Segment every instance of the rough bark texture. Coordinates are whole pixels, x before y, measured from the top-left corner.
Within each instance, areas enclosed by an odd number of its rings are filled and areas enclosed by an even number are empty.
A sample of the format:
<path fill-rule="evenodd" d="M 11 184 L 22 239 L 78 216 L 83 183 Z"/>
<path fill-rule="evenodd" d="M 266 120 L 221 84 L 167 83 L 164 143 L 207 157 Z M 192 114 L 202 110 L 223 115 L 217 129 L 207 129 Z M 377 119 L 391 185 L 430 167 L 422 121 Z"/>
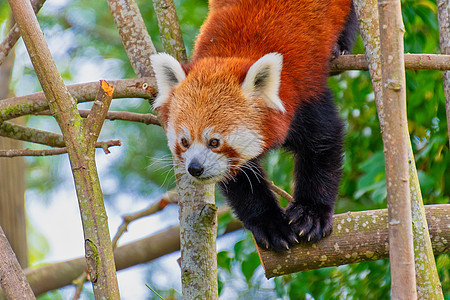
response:
<path fill-rule="evenodd" d="M 269 251 L 259 248 L 259 252 L 267 278 L 302 271 L 359 262 L 370 261 L 388 258 L 389 253 L 388 230 L 388 213 L 386 209 L 372 211 L 350 212 L 334 216 L 333 234 L 316 244 L 305 244 L 280 253 Z M 450 223 L 450 205 L 431 205 L 426 207 L 426 213 L 435 254 L 450 253 L 450 230 L 448 230 Z"/>
<path fill-rule="evenodd" d="M 437 12 L 439 27 L 440 46 L 442 54 L 450 54 L 450 5 L 448 0 L 437 0 Z M 446 109 L 448 130 L 449 142 L 450 146 L 450 71 L 443 72 L 444 87 L 446 102 Z"/>
<path fill-rule="evenodd" d="M 7 239 L 1 227 L 0 228 L 0 285 L 3 289 L 5 293 L 7 299 L 36 299 L 27 280 L 12 249 L 9 244 Z"/>
<path fill-rule="evenodd" d="M 183 299 L 218 299 L 217 270 L 216 240 L 217 228 L 217 209 L 215 205 L 214 192 L 214 184 L 202 185 L 194 182 L 191 177 L 184 172 L 177 166 L 175 161 L 175 170 L 180 211 L 181 270 L 182 291 Z"/>
<path fill-rule="evenodd" d="M 25 201 L 24 197 L 25 193 L 25 165 L 23 159 L 11 160 L 0 158 L 0 225 L 3 229 L 19 261 L 20 265 L 24 268 L 28 266 L 28 250 L 26 232 Z M 6 58 L 0 66 L 0 100 L 11 96 L 9 85 L 15 56 L 13 50 Z M 0 138 L 0 151 L 6 149 L 19 149 L 23 148 L 23 142 L 6 138 Z"/>
<path fill-rule="evenodd" d="M 20 28 L 28 52 L 38 78 L 48 101 L 48 105 L 60 127 L 67 147 L 79 203 L 85 238 L 92 243 L 96 250 L 94 258 L 96 262 L 96 274 L 93 283 L 95 299 L 120 299 L 119 295 L 114 262 L 105 208 L 103 204 L 103 200 L 95 163 L 95 143 L 88 130 L 92 129 L 95 137 L 97 133 L 97 126 L 86 127 L 81 117 L 78 113 L 76 103 L 65 86 L 53 60 L 30 3 L 26 0 L 9 0 L 14 17 Z M 107 112 L 111 98 L 102 105 Z M 103 123 L 103 119 L 98 119 L 99 124 Z M 87 256 L 88 263 L 91 260 Z M 91 252 L 87 251 L 87 255 Z"/>
<path fill-rule="evenodd" d="M 405 68 L 409 70 L 450 70 L 450 55 L 424 54 L 404 54 Z M 356 55 L 342 55 L 331 61 L 331 68 L 332 72 L 350 70 L 361 70 L 366 71 L 370 69 L 364 54 L 358 54 Z M 360 26 L 368 30 L 376 24 L 378 24 L 378 20 L 374 20 L 373 16 L 368 16 L 365 20 L 361 20 Z M 375 44 L 369 46 L 374 51 L 379 51 L 379 43 L 377 49 Z M 369 4 L 371 0 L 365 2 Z"/>
<path fill-rule="evenodd" d="M 137 4 L 134 0 L 107 0 L 109 7 L 122 40 L 125 49 L 132 66 L 135 72 L 138 77 L 144 77 L 153 75 L 153 71 L 151 67 L 150 56 L 156 53 L 154 46 L 144 23 Z"/>
<path fill-rule="evenodd" d="M 403 38 L 404 30 L 401 12 L 400 0 L 379 0 L 381 60 L 385 130 L 383 134 L 383 139 L 386 167 L 386 179 L 389 227 L 390 260 L 391 270 L 391 294 L 393 299 L 413 299 L 417 297 L 416 287 L 413 242 L 411 208 L 409 185 L 408 154 L 408 142 L 409 138 L 406 113 L 406 100 Z"/>
<path fill-rule="evenodd" d="M 411 146 L 410 145 L 408 154 L 409 158 L 410 191 L 412 210 L 412 221 L 414 236 L 414 255 L 416 276 L 417 294 L 419 299 L 443 299 L 442 287 L 440 282 L 434 257 L 433 248 L 429 232 L 429 226 L 427 220 L 421 192 L 415 164 Z"/>
<path fill-rule="evenodd" d="M 416 280 L 418 296 L 422 299 L 442 299 L 443 295 L 440 286 L 440 282 L 434 259 L 433 251 L 427 225 L 421 192 L 414 161 L 413 153 L 410 141 L 408 140 L 409 173 L 410 175 L 410 192 L 412 204 L 412 217 L 414 237 Z M 380 46 L 380 39 L 377 0 L 368 0 L 366 1 L 354 1 L 355 6 L 359 21 L 360 31 L 363 41 L 374 91 L 381 131 L 384 132 L 384 110 L 382 92 Z M 405 56 L 405 64 L 407 64 L 407 59 L 408 53 Z"/>
<path fill-rule="evenodd" d="M 166 53 L 170 54 L 174 57 L 181 63 L 187 63 L 187 58 L 186 49 L 183 40 L 181 32 L 178 18 L 173 0 L 154 0 L 153 3 L 154 8 L 157 18 L 160 31 L 161 40 Z"/>
<path fill-rule="evenodd" d="M 0 122 L 12 119 L 23 115 L 32 114 L 49 109 L 49 105 L 45 95 L 42 91 L 34 94 L 6 99 L 0 102 Z M 152 99 L 156 94 L 156 82 L 154 77 L 145 77 L 147 78 L 135 79 L 125 79 L 108 82 L 115 87 L 114 98 L 139 98 Z M 67 88 L 74 99 L 79 103 L 90 101 L 94 100 L 98 91 L 98 82 L 92 82 L 88 83 L 78 84 L 67 86 Z"/>

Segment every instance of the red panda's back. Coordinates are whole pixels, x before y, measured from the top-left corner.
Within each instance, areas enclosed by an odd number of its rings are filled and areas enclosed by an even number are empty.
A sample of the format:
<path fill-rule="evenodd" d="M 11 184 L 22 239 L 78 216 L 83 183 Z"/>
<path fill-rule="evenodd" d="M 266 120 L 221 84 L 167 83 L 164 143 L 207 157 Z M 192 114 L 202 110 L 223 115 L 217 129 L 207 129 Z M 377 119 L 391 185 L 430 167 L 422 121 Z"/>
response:
<path fill-rule="evenodd" d="M 288 111 L 295 108 L 298 102 L 309 98 L 321 90 L 326 83 L 328 71 L 328 64 L 331 54 L 331 50 L 344 26 L 348 14 L 350 10 L 350 0 L 291 0 L 287 1 L 271 0 L 242 0 L 234 1 L 222 7 L 215 7 L 202 27 L 195 46 L 192 62 L 202 58 L 214 56 L 223 57 L 245 57 L 255 61 L 267 53 L 276 52 L 283 54 L 283 66 L 280 90 L 280 96 L 287 106 Z"/>

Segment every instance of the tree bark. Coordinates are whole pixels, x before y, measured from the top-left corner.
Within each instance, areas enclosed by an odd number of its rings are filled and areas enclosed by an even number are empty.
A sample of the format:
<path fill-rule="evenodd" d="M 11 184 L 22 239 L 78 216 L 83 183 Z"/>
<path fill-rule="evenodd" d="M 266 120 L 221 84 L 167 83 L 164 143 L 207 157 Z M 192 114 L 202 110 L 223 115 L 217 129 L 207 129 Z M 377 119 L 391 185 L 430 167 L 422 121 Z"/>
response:
<path fill-rule="evenodd" d="M 410 70 L 450 70 L 450 55 L 426 54 L 404 54 L 405 69 Z M 339 72 L 349 70 L 360 70 L 365 71 L 369 70 L 369 65 L 366 58 L 367 52 L 366 55 L 362 54 L 350 55 L 341 55 L 331 61 L 331 72 Z M 374 23 L 368 23 L 361 24 L 359 25 L 364 28 L 370 28 Z M 372 48 L 377 45 L 371 45 L 370 47 Z M 378 19 L 375 23 L 378 24 Z M 368 0 L 366 3 L 370 3 Z"/>
<path fill-rule="evenodd" d="M 401 12 L 400 0 L 378 0 L 380 23 L 382 84 L 383 92 L 384 114 L 385 128 L 383 134 L 383 138 L 386 166 L 386 177 L 389 229 L 389 235 L 391 274 L 391 294 L 393 299 L 417 299 L 416 283 L 415 276 L 411 208 L 409 185 L 408 156 L 408 144 L 409 136 L 407 124 L 406 107 L 405 75 L 403 41 L 404 30 Z"/>
<path fill-rule="evenodd" d="M 107 0 L 111 13 L 113 17 L 129 59 L 135 72 L 138 77 L 153 76 L 153 71 L 151 67 L 150 56 L 156 53 L 156 51 L 141 15 L 137 3 L 133 0 L 118 1 L 116 0 Z"/>
<path fill-rule="evenodd" d="M 95 143 L 104 119 L 97 118 L 96 122 L 91 122 L 89 117 L 85 123 L 78 113 L 76 103 L 65 86 L 53 60 L 36 17 L 29 2 L 25 0 L 8 0 L 14 17 L 20 28 L 28 52 L 38 78 L 48 101 L 49 106 L 63 134 L 68 152 L 74 178 L 80 209 L 85 238 L 87 264 L 90 272 L 96 299 L 120 299 L 119 295 L 114 262 L 105 208 L 95 163 Z M 100 90 L 95 102 L 91 113 L 98 116 L 106 115 L 112 96 L 112 92 L 108 85 L 102 82 L 102 89 L 109 97 L 105 97 Z"/>
<path fill-rule="evenodd" d="M 171 55 L 177 59 L 181 64 L 187 63 L 187 57 L 186 50 L 181 32 L 178 18 L 173 0 L 153 0 L 153 6 L 157 17 L 160 33 L 161 39 L 165 52 Z"/>
<path fill-rule="evenodd" d="M 7 239 L 1 227 L 0 228 L 0 285 L 3 289 L 5 293 L 7 299 L 36 299 L 27 280 L 12 249 L 9 244 Z"/>
<path fill-rule="evenodd" d="M 448 0 L 437 0 L 437 12 L 439 28 L 439 34 L 441 53 L 444 54 L 450 54 L 450 5 Z M 450 146 L 450 71 L 443 72 L 444 89 L 446 101 L 446 110 L 448 131 L 449 141 Z"/>
<path fill-rule="evenodd" d="M 182 294 L 184 299 L 218 299 L 217 263 L 216 246 L 217 224 L 217 209 L 215 205 L 214 192 L 214 184 L 203 185 L 196 182 L 187 174 L 174 161 L 180 212 L 181 269 Z"/>
<path fill-rule="evenodd" d="M 388 213 L 387 209 L 368 211 L 350 212 L 334 216 L 333 234 L 316 244 L 303 244 L 299 247 L 295 247 L 287 251 L 278 253 L 258 248 L 259 253 L 267 278 L 297 272 L 327 267 L 360 262 L 371 261 L 388 258 L 390 249 L 388 227 Z M 427 205 L 426 214 L 429 225 L 429 232 L 432 237 L 434 254 L 450 253 L 450 246 L 448 242 L 450 236 L 450 230 L 445 230 L 450 222 L 450 205 Z M 403 294 L 410 292 L 404 290 Z"/>
<path fill-rule="evenodd" d="M 20 264 L 25 269 L 28 265 L 28 249 L 26 231 L 25 200 L 25 166 L 23 158 L 12 161 L 4 158 L 0 158 L 0 225 L 3 229 Z M 15 56 L 12 50 L 0 66 L 0 100 L 11 96 L 11 92 L 9 86 Z M 22 149 L 24 144 L 20 141 L 0 137 L 0 149 Z M 9 28 L 13 24 L 10 18 L 10 23 Z"/>
<path fill-rule="evenodd" d="M 410 181 L 409 185 L 412 205 L 412 217 L 414 236 L 415 265 L 417 290 L 420 299 L 443 299 L 441 286 L 434 259 L 433 250 L 428 230 L 427 221 L 425 217 L 425 212 L 412 150 L 411 144 L 408 138 L 408 149 Z M 384 112 L 382 82 L 380 51 L 380 41 L 378 9 L 376 0 L 369 0 L 365 1 L 354 1 L 355 6 L 359 21 L 360 31 L 363 41 L 374 91 L 381 131 L 385 133 L 384 126 Z M 407 57 L 409 54 L 405 54 L 405 65 L 408 61 Z"/>
<path fill-rule="evenodd" d="M 25 115 L 34 114 L 49 109 L 49 105 L 44 92 L 39 92 L 29 95 L 16 97 L 6 99 L 0 102 L 0 122 L 1 122 Z M 156 82 L 154 77 L 144 77 L 146 78 L 132 79 L 125 79 L 108 82 L 115 88 L 114 98 L 136 98 L 153 99 L 156 95 Z M 67 88 L 74 99 L 79 103 L 95 100 L 98 90 L 98 81 L 67 86 Z"/>

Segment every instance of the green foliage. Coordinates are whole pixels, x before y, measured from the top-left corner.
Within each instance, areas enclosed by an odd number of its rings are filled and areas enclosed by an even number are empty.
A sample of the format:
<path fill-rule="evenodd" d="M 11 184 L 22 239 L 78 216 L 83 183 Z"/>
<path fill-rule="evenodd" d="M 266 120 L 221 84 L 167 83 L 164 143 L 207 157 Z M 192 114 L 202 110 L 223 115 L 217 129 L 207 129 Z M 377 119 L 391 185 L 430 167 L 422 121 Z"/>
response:
<path fill-rule="evenodd" d="M 218 254 L 219 276 L 219 289 L 222 295 L 231 289 L 237 288 L 238 297 L 244 299 L 252 298 L 329 299 L 339 298 L 348 299 L 389 299 L 390 274 L 387 261 L 379 261 L 315 270 L 282 276 L 268 282 L 264 278 L 251 234 L 246 233 L 246 238 Z M 335 212 L 376 209 L 386 207 L 386 195 L 383 148 L 369 72 L 350 71 L 329 79 L 329 83 L 346 126 L 345 155 L 340 193 Z M 67 81 L 77 76 L 80 64 L 86 61 L 94 63 L 107 62 L 110 70 L 118 77 L 135 77 L 105 1 L 73 0 L 63 5 L 44 7 L 38 18 L 48 40 L 63 38 L 70 40 L 59 52 L 55 47 L 54 55 L 60 70 Z M 450 164 L 442 73 L 437 71 L 407 71 L 408 122 L 423 198 L 426 203 L 449 203 L 450 187 L 449 168 Z M 103 136 L 121 139 L 123 144 L 120 155 L 106 173 L 117 181 L 117 192 L 146 197 L 174 187 L 174 180 L 171 168 L 171 158 L 163 130 L 156 126 L 115 121 L 105 123 Z M 439 49 L 435 2 L 431 0 L 402 0 L 405 28 L 405 53 L 439 53 Z M 206 0 L 177 0 L 176 6 L 188 52 L 192 53 L 193 42 L 206 15 L 208 5 Z M 44 192 L 58 185 L 58 158 L 33 158 L 28 161 L 28 184 L 33 189 Z M 292 192 L 292 180 L 293 160 L 289 153 L 279 150 L 266 155 L 264 166 L 270 179 L 285 190 Z M 163 51 L 159 38 L 159 32 L 151 1 L 139 0 L 138 4 L 157 51 Z M 450 299 L 450 255 L 440 255 L 437 259 L 439 274 L 446 299 Z M 18 91 L 24 94 L 23 86 L 35 86 L 37 82 L 30 67 L 24 64 L 19 71 L 22 75 L 15 83 Z M 145 113 L 151 111 L 148 102 L 124 101 L 114 101 L 113 106 L 118 109 Z M 44 249 L 43 254 L 33 249 L 37 260 L 46 253 L 47 245 L 38 233 L 32 232 L 31 244 L 40 249 Z M 0 1 L 0 25 L 4 27 L 9 12 L 6 1 Z M 228 214 L 219 220 L 218 233 L 222 235 L 232 216 Z M 174 290 L 163 291 L 156 289 L 166 299 L 180 297 Z M 358 39 L 353 53 L 363 53 L 362 41 Z M 22 84 L 26 79 L 33 84 Z M 114 197 L 117 193 L 112 193 L 108 198 Z"/>

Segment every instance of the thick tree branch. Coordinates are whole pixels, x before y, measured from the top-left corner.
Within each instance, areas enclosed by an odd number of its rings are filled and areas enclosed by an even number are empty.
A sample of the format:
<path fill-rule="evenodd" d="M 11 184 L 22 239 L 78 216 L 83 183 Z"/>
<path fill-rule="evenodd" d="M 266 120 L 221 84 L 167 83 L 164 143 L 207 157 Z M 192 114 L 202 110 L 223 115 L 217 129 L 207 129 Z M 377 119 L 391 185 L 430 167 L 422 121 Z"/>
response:
<path fill-rule="evenodd" d="M 386 209 L 372 211 L 350 212 L 334 216 L 333 234 L 316 244 L 305 244 L 287 251 L 278 253 L 258 248 L 261 259 L 267 278 L 307 270 L 340 265 L 388 258 L 389 253 L 388 232 L 388 213 Z M 426 206 L 426 214 L 432 239 L 434 254 L 450 253 L 450 232 L 449 228 L 450 222 L 450 205 L 432 205 Z"/>
<path fill-rule="evenodd" d="M 7 299 L 36 299 L 31 288 L 9 243 L 1 227 L 0 228 L 0 285 L 4 291 Z"/>
<path fill-rule="evenodd" d="M 0 122 L 12 119 L 21 116 L 31 114 L 49 109 L 49 106 L 45 95 L 42 91 L 34 94 L 11 98 L 0 101 Z M 109 84 L 115 87 L 113 98 L 138 98 L 153 99 L 156 95 L 156 82 L 153 76 L 139 79 L 125 79 L 113 81 L 109 81 Z M 87 83 L 71 85 L 67 87 L 71 95 L 80 103 L 94 100 L 98 91 L 98 82 Z"/>
<path fill-rule="evenodd" d="M 6 99 L 0 102 L 0 121 L 6 121 L 20 116 L 37 113 L 48 109 L 48 104 L 43 92 L 39 92 L 34 94 Z M 136 98 L 153 99 L 156 95 L 156 82 L 153 76 L 139 79 L 125 79 L 113 81 L 108 81 L 115 89 L 113 98 Z M 405 60 L 406 68 L 417 69 L 435 69 L 439 70 L 450 69 L 450 55 L 442 56 L 426 54 L 405 54 Z M 368 65 L 364 58 L 364 55 L 344 55 L 337 58 L 331 62 L 331 71 L 358 70 L 367 70 Z M 94 100 L 98 89 L 98 82 L 85 83 L 72 85 L 67 86 L 72 96 L 80 103 Z M 379 77 L 381 80 L 381 73 Z"/>
<path fill-rule="evenodd" d="M 30 142 L 36 143 L 53 147 L 65 147 L 64 139 L 62 135 L 42 130 L 36 129 L 31 128 L 9 122 L 0 123 L 0 136 L 2 136 L 14 139 Z"/>
<path fill-rule="evenodd" d="M 122 1 L 112 0 L 107 0 L 109 7 L 122 40 L 122 42 L 127 53 L 128 57 L 135 72 L 138 77 L 145 77 L 153 75 L 153 70 L 151 67 L 150 56 L 156 53 L 155 49 L 139 10 L 137 3 L 133 0 Z"/>
<path fill-rule="evenodd" d="M 404 54 L 404 58 L 405 68 L 409 70 L 450 70 L 450 55 L 428 54 Z M 361 70 L 365 71 L 369 70 L 366 55 L 362 54 L 358 54 L 356 55 L 343 55 L 338 57 L 331 61 L 331 70 L 334 72 L 338 71 L 353 70 Z M 370 26 L 374 23 L 366 23 L 368 24 L 363 24 L 363 26 Z"/>
<path fill-rule="evenodd" d="M 419 298 L 434 297 L 437 299 L 443 299 L 442 291 L 434 259 L 433 251 L 429 234 L 422 197 L 410 141 L 408 140 L 409 173 L 410 175 L 410 191 L 412 206 L 412 215 L 414 239 L 415 262 L 417 290 Z M 380 52 L 380 39 L 377 0 L 368 0 L 366 1 L 354 1 L 355 6 L 359 21 L 360 31 L 363 41 L 372 81 L 379 120 L 382 134 L 384 131 L 384 112 L 382 84 L 381 77 L 382 79 Z M 405 64 L 407 63 L 406 54 L 405 55 Z"/>
<path fill-rule="evenodd" d="M 173 0 L 154 0 L 153 3 L 154 8 L 157 18 L 160 31 L 161 40 L 164 48 L 165 52 L 171 55 L 177 59 L 181 63 L 187 63 L 187 57 L 186 50 L 181 32 L 178 18 Z"/>
<path fill-rule="evenodd" d="M 10 30 L 3 41 L 0 44 L 0 65 L 2 64 L 10 51 L 13 48 L 17 41 L 20 37 L 20 30 L 17 24 L 15 24 Z M 35 13 L 36 15 L 42 7 L 46 0 L 31 0 L 31 4 Z"/>
<path fill-rule="evenodd" d="M 441 53 L 444 54 L 450 54 L 450 5 L 448 0 L 437 0 L 437 12 L 439 27 L 439 34 Z M 448 131 L 449 141 L 450 146 L 450 71 L 443 72 L 444 88 L 445 95 L 446 101 L 446 110 Z"/>
<path fill-rule="evenodd" d="M 378 2 L 381 53 L 381 60 L 385 131 L 382 135 L 383 139 L 386 167 L 386 180 L 389 226 L 389 234 L 391 277 L 391 294 L 393 299 L 416 299 L 417 295 L 415 271 L 411 208 L 409 182 L 408 148 L 409 136 L 406 111 L 406 89 L 403 40 L 404 28 L 401 12 L 401 5 L 400 0 L 379 0 Z"/>
<path fill-rule="evenodd" d="M 85 240 L 87 265 L 90 271 L 96 299 L 120 299 L 115 268 L 105 209 L 103 202 L 102 194 L 95 163 L 95 151 L 93 147 L 87 147 L 88 134 L 83 120 L 78 113 L 76 102 L 66 88 L 53 60 L 36 17 L 29 2 L 25 0 L 8 0 L 14 17 L 20 28 L 30 58 L 47 99 L 49 107 L 58 123 L 63 134 L 67 148 L 74 178 L 83 225 Z M 103 124 L 103 120 L 97 120 L 98 124 Z"/>
<path fill-rule="evenodd" d="M 271 277 L 311 269 L 388 258 L 387 209 L 373 211 L 353 212 L 339 215 L 335 215 L 334 230 L 333 234 L 319 243 L 308 248 L 297 247 L 284 253 L 278 254 L 272 251 L 260 251 L 260 255 L 266 269 L 266 276 Z M 114 252 L 116 261 L 117 271 L 150 261 L 176 251 L 180 250 L 180 226 L 175 226 L 145 238 L 118 247 Z M 27 278 L 35 294 L 39 295 L 71 284 L 74 279 L 86 269 L 85 259 L 81 257 L 76 259 L 25 270 Z M 450 205 L 428 205 L 425 210 L 430 224 L 429 229 L 432 237 L 433 249 L 436 255 L 450 252 L 450 229 Z M 226 233 L 242 228 L 242 224 L 237 221 L 233 221 L 227 226 Z M 228 211 L 220 207 L 218 213 L 219 217 Z M 380 242 L 375 243 L 374 238 Z"/>

